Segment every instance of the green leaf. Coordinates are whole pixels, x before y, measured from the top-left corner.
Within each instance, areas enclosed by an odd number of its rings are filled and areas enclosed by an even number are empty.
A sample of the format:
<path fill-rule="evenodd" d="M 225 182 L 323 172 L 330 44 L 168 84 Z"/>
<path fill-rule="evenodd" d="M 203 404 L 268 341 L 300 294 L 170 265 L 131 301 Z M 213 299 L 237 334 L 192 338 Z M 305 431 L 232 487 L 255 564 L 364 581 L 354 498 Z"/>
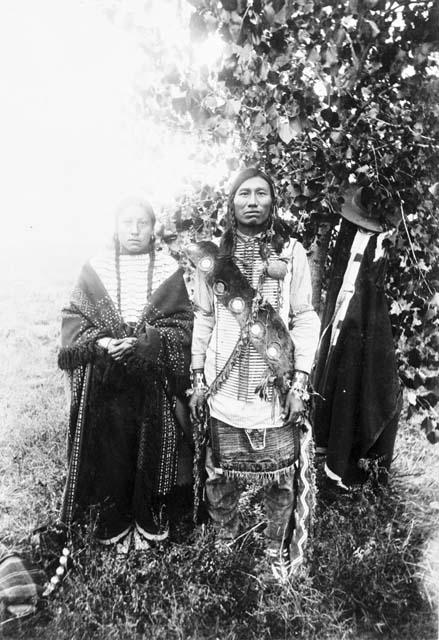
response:
<path fill-rule="evenodd" d="M 237 99 L 229 99 L 226 103 L 225 111 L 225 115 L 229 117 L 233 117 L 237 115 L 240 111 L 241 107 L 241 100 Z"/>
<path fill-rule="evenodd" d="M 375 38 L 380 34 L 380 30 L 376 23 L 376 22 L 367 19 L 366 18 L 365 23 L 369 25 L 372 37 Z"/>
<path fill-rule="evenodd" d="M 328 43 L 327 48 L 325 54 L 325 66 L 331 66 L 338 63 L 338 54 L 337 49 L 335 45 L 331 43 Z"/>
<path fill-rule="evenodd" d="M 429 192 L 436 198 L 438 198 L 439 196 L 439 182 L 437 182 L 435 183 L 429 187 Z"/>
<path fill-rule="evenodd" d="M 281 139 L 285 144 L 289 144 L 295 136 L 295 131 L 291 128 L 290 123 L 288 119 L 282 118 L 278 126 L 278 134 Z"/>
<path fill-rule="evenodd" d="M 278 24 L 283 24 L 285 23 L 287 19 L 287 15 L 286 6 L 284 6 L 281 10 L 276 13 L 274 17 L 274 22 Z"/>
<path fill-rule="evenodd" d="M 302 126 L 300 120 L 297 118 L 290 119 L 286 118 L 281 118 L 278 127 L 278 132 L 279 136 L 283 142 L 287 145 L 290 143 L 293 138 L 300 134 L 302 130 Z"/>

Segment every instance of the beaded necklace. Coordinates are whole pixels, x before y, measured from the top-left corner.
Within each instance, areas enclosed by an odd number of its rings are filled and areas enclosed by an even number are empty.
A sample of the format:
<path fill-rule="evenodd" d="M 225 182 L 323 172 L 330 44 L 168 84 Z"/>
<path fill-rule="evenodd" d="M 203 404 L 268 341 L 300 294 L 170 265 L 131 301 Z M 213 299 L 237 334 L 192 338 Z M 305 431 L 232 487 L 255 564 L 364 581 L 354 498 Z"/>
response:
<path fill-rule="evenodd" d="M 122 286 L 120 268 L 120 244 L 116 239 L 115 250 L 115 268 L 116 274 L 117 296 L 117 310 L 122 318 L 121 294 Z M 147 275 L 147 301 L 149 301 L 151 296 L 152 290 L 154 268 L 156 255 L 154 245 L 153 245 L 149 253 L 150 257 Z M 140 321 L 135 325 L 138 326 Z"/>

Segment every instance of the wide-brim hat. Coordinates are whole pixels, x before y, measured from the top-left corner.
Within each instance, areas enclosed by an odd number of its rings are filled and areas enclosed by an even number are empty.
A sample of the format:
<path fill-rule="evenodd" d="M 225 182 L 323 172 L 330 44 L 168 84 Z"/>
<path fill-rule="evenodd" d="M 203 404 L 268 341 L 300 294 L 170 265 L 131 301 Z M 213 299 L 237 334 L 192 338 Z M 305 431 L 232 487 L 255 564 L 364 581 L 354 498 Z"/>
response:
<path fill-rule="evenodd" d="M 346 219 L 358 226 L 370 231 L 379 233 L 384 231 L 384 226 L 381 220 L 379 209 L 366 205 L 366 201 L 367 192 L 365 187 L 356 187 L 348 190 L 344 195 L 344 202 L 341 211 L 341 215 Z"/>

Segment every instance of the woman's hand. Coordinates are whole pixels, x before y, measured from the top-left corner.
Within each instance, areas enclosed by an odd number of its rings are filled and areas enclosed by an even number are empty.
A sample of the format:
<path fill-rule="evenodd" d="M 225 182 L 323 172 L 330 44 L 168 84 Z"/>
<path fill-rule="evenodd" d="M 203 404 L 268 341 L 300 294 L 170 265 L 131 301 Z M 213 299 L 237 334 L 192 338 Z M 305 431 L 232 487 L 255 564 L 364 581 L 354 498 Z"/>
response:
<path fill-rule="evenodd" d="M 111 340 L 107 348 L 109 355 L 117 362 L 123 362 L 132 352 L 137 339 L 138 338 L 132 337 L 117 339 L 111 339 Z"/>
<path fill-rule="evenodd" d="M 110 344 L 112 340 L 112 338 L 108 337 L 102 337 L 97 340 L 97 344 L 103 349 L 106 351 L 107 351 Z"/>

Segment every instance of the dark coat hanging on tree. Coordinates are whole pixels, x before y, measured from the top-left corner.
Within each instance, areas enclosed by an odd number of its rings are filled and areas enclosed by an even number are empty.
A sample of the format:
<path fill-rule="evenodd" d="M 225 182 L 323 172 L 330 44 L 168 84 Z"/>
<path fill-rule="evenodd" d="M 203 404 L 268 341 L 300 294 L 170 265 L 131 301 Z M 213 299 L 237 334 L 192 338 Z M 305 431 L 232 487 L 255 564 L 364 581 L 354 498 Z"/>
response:
<path fill-rule="evenodd" d="M 320 394 L 316 400 L 314 423 L 317 451 L 326 452 L 326 472 L 333 479 L 348 485 L 366 479 L 371 471 L 377 472 L 381 481 L 385 481 L 391 463 L 401 404 L 401 391 L 397 372 L 393 339 L 387 303 L 383 287 L 385 275 L 386 260 L 383 254 L 377 251 L 378 234 L 370 234 L 363 254 L 351 257 L 360 264 L 353 292 L 343 319 L 338 318 L 338 327 L 333 327 L 337 301 L 359 227 L 343 219 L 334 252 L 332 270 L 322 324 L 323 330 L 314 379 L 315 390 Z M 338 330 L 338 338 L 334 339 L 334 332 Z"/>

